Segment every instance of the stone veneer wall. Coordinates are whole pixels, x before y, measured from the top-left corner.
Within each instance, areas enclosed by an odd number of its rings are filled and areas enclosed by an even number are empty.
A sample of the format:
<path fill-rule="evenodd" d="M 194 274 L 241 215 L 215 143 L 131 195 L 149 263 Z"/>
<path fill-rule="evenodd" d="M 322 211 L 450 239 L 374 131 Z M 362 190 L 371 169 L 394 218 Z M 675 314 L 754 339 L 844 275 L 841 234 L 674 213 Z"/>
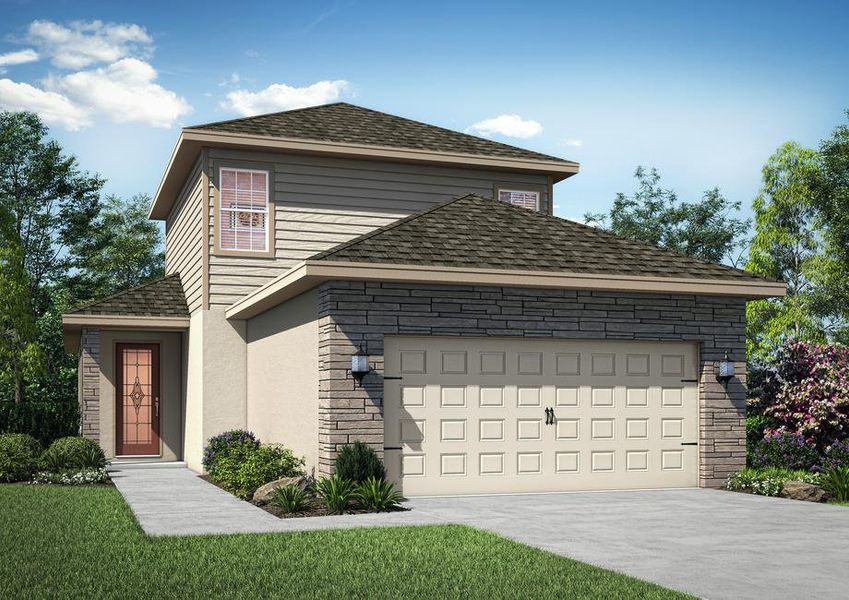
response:
<path fill-rule="evenodd" d="M 81 336 L 79 366 L 79 383 L 78 396 L 80 404 L 80 427 L 82 436 L 99 442 L 100 438 L 100 350 L 100 331 L 96 329 L 84 329 Z"/>
<path fill-rule="evenodd" d="M 721 487 L 729 475 L 745 465 L 745 299 L 686 295 L 677 296 L 564 290 L 333 281 L 319 287 L 319 361 L 320 379 L 319 472 L 332 473 L 337 447 L 360 439 L 383 453 L 382 383 L 384 335 L 484 336 L 512 336 L 581 339 L 698 341 L 701 360 L 700 403 L 700 483 L 706 487 Z M 360 343 L 366 344 L 372 365 L 377 372 L 366 377 L 364 387 L 354 390 L 348 373 L 350 358 Z M 739 375 L 726 388 L 715 381 L 714 365 L 729 349 Z"/>

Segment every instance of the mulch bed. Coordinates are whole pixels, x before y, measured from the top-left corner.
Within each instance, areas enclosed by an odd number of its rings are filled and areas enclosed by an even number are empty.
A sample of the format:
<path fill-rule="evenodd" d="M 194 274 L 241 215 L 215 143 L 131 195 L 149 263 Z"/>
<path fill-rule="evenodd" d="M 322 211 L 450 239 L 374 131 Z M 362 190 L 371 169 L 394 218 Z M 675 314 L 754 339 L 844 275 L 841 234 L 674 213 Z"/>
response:
<path fill-rule="evenodd" d="M 292 513 L 285 513 L 278 507 L 268 504 L 263 504 L 251 501 L 248 502 L 279 518 L 287 519 L 290 518 L 333 516 L 317 499 L 313 498 L 311 502 L 308 510 Z M 347 509 L 344 514 L 364 514 L 374 512 L 359 508 L 352 507 Z M 224 488 L 211 479 L 208 474 L 197 475 L 202 479 L 224 490 Z M 399 506 L 385 512 L 402 512 L 412 510 L 408 508 Z"/>

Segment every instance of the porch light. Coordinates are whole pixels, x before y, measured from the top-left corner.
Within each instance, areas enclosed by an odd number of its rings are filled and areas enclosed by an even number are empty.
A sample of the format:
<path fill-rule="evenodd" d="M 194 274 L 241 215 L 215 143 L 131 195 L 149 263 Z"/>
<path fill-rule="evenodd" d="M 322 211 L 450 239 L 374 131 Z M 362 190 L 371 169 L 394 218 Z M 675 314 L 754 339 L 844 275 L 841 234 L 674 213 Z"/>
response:
<path fill-rule="evenodd" d="M 734 363 L 729 358 L 729 351 L 726 349 L 723 360 L 719 362 L 716 373 L 716 377 L 717 381 L 722 383 L 725 385 L 735 376 L 735 370 Z"/>
<path fill-rule="evenodd" d="M 351 374 L 355 381 L 355 384 L 361 384 L 362 380 L 371 370 L 368 359 L 368 355 L 364 350 L 361 343 L 358 350 L 351 358 Z"/>

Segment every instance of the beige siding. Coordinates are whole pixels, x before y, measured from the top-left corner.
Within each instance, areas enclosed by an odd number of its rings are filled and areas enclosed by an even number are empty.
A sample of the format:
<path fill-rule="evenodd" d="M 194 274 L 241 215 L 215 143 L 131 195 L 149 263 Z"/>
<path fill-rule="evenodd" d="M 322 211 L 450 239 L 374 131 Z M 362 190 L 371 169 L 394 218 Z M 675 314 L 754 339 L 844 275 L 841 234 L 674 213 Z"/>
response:
<path fill-rule="evenodd" d="M 166 222 L 166 274 L 179 272 L 189 309 L 192 312 L 202 307 L 203 292 L 204 212 L 201 179 L 201 162 L 199 159 Z"/>
<path fill-rule="evenodd" d="M 247 427 L 264 442 L 284 444 L 300 456 L 305 456 L 308 472 L 317 467 L 319 437 L 318 428 L 319 412 L 318 315 L 317 292 L 313 290 L 277 306 L 247 322 Z"/>
<path fill-rule="evenodd" d="M 528 184 L 542 189 L 540 211 L 551 213 L 550 190 L 547 176 L 531 174 L 300 155 L 230 151 L 211 149 L 209 153 L 210 198 L 209 217 L 209 264 L 210 308 L 224 308 L 283 272 L 299 261 L 398 219 L 463 194 L 475 193 L 491 198 L 496 183 Z M 242 166 L 247 168 L 268 169 L 272 174 L 274 200 L 276 205 L 275 258 L 216 256 L 213 250 L 213 208 L 218 171 L 221 166 Z"/>

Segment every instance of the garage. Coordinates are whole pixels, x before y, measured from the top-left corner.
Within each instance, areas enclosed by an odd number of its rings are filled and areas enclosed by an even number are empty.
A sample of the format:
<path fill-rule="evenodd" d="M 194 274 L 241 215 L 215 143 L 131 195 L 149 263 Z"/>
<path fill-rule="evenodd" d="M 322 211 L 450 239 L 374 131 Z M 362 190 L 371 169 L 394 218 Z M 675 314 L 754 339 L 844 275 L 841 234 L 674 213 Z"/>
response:
<path fill-rule="evenodd" d="M 699 485 L 699 423 L 698 344 L 682 342 L 514 339 L 498 338 L 386 336 L 385 343 L 384 419 L 385 455 L 388 473 L 407 496 L 689 487 Z"/>

